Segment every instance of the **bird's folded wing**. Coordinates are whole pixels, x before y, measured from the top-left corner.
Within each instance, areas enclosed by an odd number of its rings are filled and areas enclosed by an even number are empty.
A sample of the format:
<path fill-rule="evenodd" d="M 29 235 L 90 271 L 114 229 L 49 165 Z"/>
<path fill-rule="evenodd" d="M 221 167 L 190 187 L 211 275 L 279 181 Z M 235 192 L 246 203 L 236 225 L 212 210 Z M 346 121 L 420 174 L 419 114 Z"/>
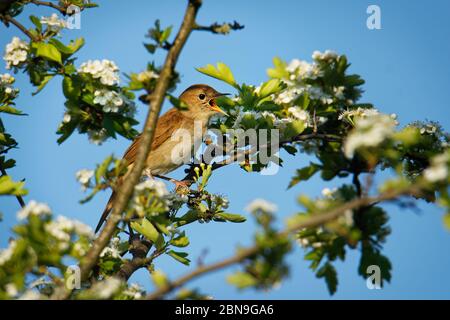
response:
<path fill-rule="evenodd" d="M 172 135 L 178 128 L 182 127 L 182 123 L 186 120 L 182 113 L 176 108 L 172 108 L 163 115 L 158 119 L 156 129 L 154 135 L 152 146 L 152 150 L 156 149 L 166 141 L 170 139 Z M 136 158 L 140 143 L 141 139 L 141 134 L 139 134 L 132 143 L 126 151 L 123 158 L 127 161 L 128 165 L 134 163 Z"/>

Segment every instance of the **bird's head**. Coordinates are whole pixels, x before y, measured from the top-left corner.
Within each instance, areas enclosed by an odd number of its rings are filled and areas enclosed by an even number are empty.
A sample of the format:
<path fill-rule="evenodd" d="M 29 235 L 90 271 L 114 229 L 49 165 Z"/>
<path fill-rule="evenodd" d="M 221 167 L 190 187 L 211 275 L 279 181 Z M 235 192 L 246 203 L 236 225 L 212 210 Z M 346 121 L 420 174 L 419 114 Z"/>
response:
<path fill-rule="evenodd" d="M 180 95 L 180 100 L 186 104 L 189 108 L 188 112 L 195 114 L 200 113 L 206 116 L 212 116 L 218 112 L 227 115 L 216 103 L 216 98 L 228 94 L 220 93 L 213 88 L 207 85 L 203 84 L 197 84 L 189 87 Z"/>

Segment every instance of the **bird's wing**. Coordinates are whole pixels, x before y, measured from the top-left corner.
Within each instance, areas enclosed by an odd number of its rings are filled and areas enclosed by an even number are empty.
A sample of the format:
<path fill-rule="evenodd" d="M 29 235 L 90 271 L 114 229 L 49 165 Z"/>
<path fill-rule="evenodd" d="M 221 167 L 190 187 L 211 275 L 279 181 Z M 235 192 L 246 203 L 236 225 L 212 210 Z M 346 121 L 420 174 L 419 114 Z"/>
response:
<path fill-rule="evenodd" d="M 178 109 L 172 108 L 163 115 L 158 119 L 156 129 L 154 135 L 152 146 L 153 151 L 170 138 L 174 131 L 179 128 L 185 117 L 181 113 Z M 136 158 L 140 143 L 141 139 L 141 134 L 139 134 L 132 143 L 126 151 L 123 158 L 127 161 L 128 165 L 134 163 Z"/>

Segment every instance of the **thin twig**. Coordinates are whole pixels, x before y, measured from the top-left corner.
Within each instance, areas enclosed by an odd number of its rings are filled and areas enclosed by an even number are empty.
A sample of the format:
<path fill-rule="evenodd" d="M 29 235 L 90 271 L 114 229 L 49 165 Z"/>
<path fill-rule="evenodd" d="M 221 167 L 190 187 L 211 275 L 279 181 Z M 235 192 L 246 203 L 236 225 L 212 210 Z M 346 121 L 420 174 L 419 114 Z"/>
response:
<path fill-rule="evenodd" d="M 227 34 L 231 31 L 234 30 L 234 31 L 243 29 L 245 27 L 237 22 L 235 21 L 232 23 L 228 23 L 218 24 L 217 22 L 208 26 L 203 26 L 195 24 L 194 29 L 194 30 L 201 31 L 206 31 L 211 32 L 215 34 Z"/>
<path fill-rule="evenodd" d="M 9 22 L 10 23 L 14 25 L 19 29 L 33 41 L 35 41 L 36 42 L 40 40 L 32 34 L 20 23 L 15 19 L 12 17 L 8 15 L 4 15 L 3 14 L 2 19 L 7 27 Z"/>
<path fill-rule="evenodd" d="M 48 1 L 30 0 L 29 1 L 29 2 L 39 6 L 45 6 L 50 7 L 57 10 L 64 15 L 68 14 L 67 13 L 67 8 L 57 5 L 52 2 Z"/>
<path fill-rule="evenodd" d="M 311 214 L 311 218 L 293 225 L 278 233 L 279 237 L 287 236 L 304 228 L 311 228 L 320 226 L 337 218 L 349 210 L 353 210 L 365 206 L 384 201 L 393 200 L 403 195 L 418 194 L 418 187 L 414 186 L 401 190 L 391 191 L 380 195 L 376 197 L 370 197 L 358 198 L 339 207 L 331 210 L 326 213 L 319 213 Z M 193 271 L 175 280 L 147 295 L 146 299 L 153 300 L 162 298 L 167 294 L 176 289 L 181 287 L 188 282 L 204 274 L 219 270 L 241 262 L 254 255 L 264 248 L 256 245 L 251 247 L 240 249 L 236 255 L 215 263 L 208 265 L 199 267 Z"/>
<path fill-rule="evenodd" d="M 113 210 L 99 236 L 94 242 L 89 251 L 80 263 L 80 271 L 81 281 L 88 279 L 90 272 L 97 263 L 100 254 L 109 242 L 116 229 L 117 225 L 122 219 L 121 215 L 127 205 L 129 200 L 132 195 L 134 187 L 138 182 L 142 174 L 145 165 L 145 161 L 150 153 L 154 132 L 164 98 L 169 85 L 170 79 L 180 53 L 190 34 L 195 23 L 195 18 L 201 5 L 201 0 L 189 0 L 183 21 L 173 44 L 168 53 L 150 102 L 150 108 L 141 137 L 141 141 L 134 165 L 128 177 L 120 187 L 117 193 L 117 196 Z M 66 288 L 61 288 L 51 297 L 55 299 L 67 299 L 70 295 L 70 291 Z"/>

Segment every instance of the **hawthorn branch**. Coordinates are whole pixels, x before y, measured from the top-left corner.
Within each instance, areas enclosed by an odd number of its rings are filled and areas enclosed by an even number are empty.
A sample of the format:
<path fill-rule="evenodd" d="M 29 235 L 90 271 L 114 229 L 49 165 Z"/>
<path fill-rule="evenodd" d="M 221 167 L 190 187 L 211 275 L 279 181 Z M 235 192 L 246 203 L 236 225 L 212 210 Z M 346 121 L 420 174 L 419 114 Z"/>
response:
<path fill-rule="evenodd" d="M 80 271 L 81 281 L 85 281 L 89 276 L 93 268 L 97 263 L 100 254 L 109 242 L 116 229 L 117 225 L 122 219 L 122 213 L 126 207 L 133 192 L 134 187 L 138 182 L 144 168 L 146 159 L 151 151 L 152 142 L 157 121 L 166 92 L 169 86 L 170 79 L 181 51 L 187 40 L 192 30 L 195 23 L 195 18 L 202 3 L 202 0 L 189 0 L 188 4 L 182 24 L 174 41 L 172 46 L 169 50 L 167 55 L 149 105 L 150 109 L 148 113 L 142 134 L 141 143 L 137 153 L 136 160 L 128 178 L 123 183 L 118 190 L 115 205 L 106 223 L 99 236 L 94 242 L 89 251 L 80 263 Z M 52 297 L 56 299 L 67 299 L 70 295 L 70 290 L 63 288 Z"/>
<path fill-rule="evenodd" d="M 209 26 L 203 26 L 196 24 L 195 23 L 194 30 L 211 32 L 214 34 L 221 34 L 225 35 L 229 33 L 232 31 L 240 30 L 244 28 L 244 25 L 239 24 L 236 20 L 232 23 L 226 23 L 220 24 L 216 22 L 212 24 Z"/>
<path fill-rule="evenodd" d="M 33 41 L 35 42 L 39 41 L 39 39 L 29 32 L 22 24 L 12 17 L 8 15 L 0 15 L 0 20 L 2 20 L 7 27 L 9 27 L 9 23 L 13 24 L 15 26 L 21 31 L 28 37 Z"/>
<path fill-rule="evenodd" d="M 353 210 L 384 201 L 391 201 L 405 195 L 420 195 L 420 189 L 418 185 L 398 190 L 389 191 L 374 197 L 367 197 L 357 198 L 341 206 L 324 213 L 313 213 L 310 218 L 302 222 L 296 223 L 289 227 L 278 233 L 278 237 L 283 237 L 288 236 L 304 228 L 311 228 L 318 227 L 334 220 L 341 216 L 348 210 Z M 265 248 L 255 245 L 247 248 L 241 249 L 233 256 L 218 262 L 212 264 L 201 266 L 191 272 L 186 274 L 149 294 L 145 298 L 151 300 L 160 299 L 174 290 L 183 286 L 188 282 L 205 274 L 223 269 L 232 265 L 237 264 L 259 253 L 259 252 Z"/>
<path fill-rule="evenodd" d="M 62 6 L 60 6 L 50 1 L 28 0 L 30 1 L 27 2 L 32 3 L 38 6 L 45 6 L 58 10 L 61 14 L 66 15 L 67 13 L 67 8 Z"/>

